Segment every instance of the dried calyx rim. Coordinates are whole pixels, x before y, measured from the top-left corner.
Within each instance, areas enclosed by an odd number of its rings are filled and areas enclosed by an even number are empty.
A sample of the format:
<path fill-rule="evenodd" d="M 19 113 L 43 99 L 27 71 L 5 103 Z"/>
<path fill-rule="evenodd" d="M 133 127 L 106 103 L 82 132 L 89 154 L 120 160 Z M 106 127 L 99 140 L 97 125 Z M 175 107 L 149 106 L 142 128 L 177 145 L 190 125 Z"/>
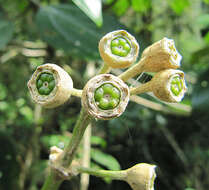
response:
<path fill-rule="evenodd" d="M 118 117 L 124 112 L 129 100 L 130 93 L 129 92 L 129 88 L 122 80 L 115 76 L 110 74 L 102 74 L 96 76 L 88 81 L 83 90 L 82 97 L 82 104 L 88 113 L 90 115 L 93 117 L 106 120 Z"/>

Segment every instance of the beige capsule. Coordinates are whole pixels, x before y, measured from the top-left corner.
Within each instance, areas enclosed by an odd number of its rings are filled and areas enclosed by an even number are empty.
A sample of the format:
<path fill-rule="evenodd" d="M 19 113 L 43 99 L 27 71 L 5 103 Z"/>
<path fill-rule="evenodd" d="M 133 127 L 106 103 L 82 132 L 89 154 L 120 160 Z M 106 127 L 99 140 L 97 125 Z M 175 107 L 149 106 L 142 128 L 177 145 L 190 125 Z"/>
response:
<path fill-rule="evenodd" d="M 55 64 L 52 64 L 48 63 L 37 67 L 31 78 L 28 83 L 28 87 L 33 100 L 38 104 L 46 108 L 53 108 L 63 104 L 70 98 L 72 89 L 73 89 L 73 82 L 71 78 L 66 71 L 62 69 L 62 68 Z M 51 92 L 47 95 L 40 94 L 37 88 L 37 81 L 39 77 L 42 73 L 47 73 L 52 74 L 55 82 L 55 86 Z"/>
<path fill-rule="evenodd" d="M 167 69 L 176 69 L 180 67 L 180 65 L 182 57 L 178 52 L 175 46 L 174 40 L 164 37 L 163 39 L 155 43 L 148 47 L 143 51 L 142 56 L 138 63 L 137 63 L 124 72 L 119 76 L 123 81 L 127 81 L 128 79 L 140 74 L 140 73 L 145 72 L 158 72 Z"/>
<path fill-rule="evenodd" d="M 116 68 L 124 68 L 128 67 L 133 63 L 136 61 L 138 54 L 139 50 L 139 46 L 135 38 L 125 30 L 117 30 L 107 34 L 103 37 L 102 38 L 99 43 L 99 51 L 101 56 L 104 61 L 109 67 Z M 118 47 L 116 47 L 121 54 L 120 53 L 116 54 L 114 53 L 113 44 L 112 44 L 114 40 L 120 39 L 121 37 L 122 41 L 126 42 L 123 46 L 123 44 L 120 45 L 119 43 Z M 128 49 L 125 48 L 127 47 Z M 125 52 L 124 54 L 122 53 Z"/>
<path fill-rule="evenodd" d="M 126 175 L 125 181 L 131 186 L 133 190 L 154 190 L 154 181 L 156 177 L 155 169 L 156 167 L 157 166 L 145 163 L 140 163 L 126 170 L 127 174 Z"/>
<path fill-rule="evenodd" d="M 115 76 L 110 74 L 101 74 L 94 77 L 88 81 L 83 90 L 82 97 L 82 105 L 88 114 L 94 118 L 106 120 L 112 119 L 118 117 L 124 112 L 129 101 L 130 94 L 129 89 L 129 88 L 122 80 Z M 110 84 L 117 88 L 120 92 L 120 98 L 118 103 L 117 106 L 112 109 L 107 109 L 105 110 L 100 108 L 95 100 L 95 91 L 99 88 L 105 84 Z M 108 98 L 109 94 L 104 94 L 105 98 L 109 99 Z"/>
<path fill-rule="evenodd" d="M 183 99 L 184 95 L 187 90 L 186 83 L 184 77 L 184 72 L 179 70 L 172 69 L 168 69 L 159 72 L 154 75 L 153 79 L 150 81 L 137 87 L 135 87 L 130 90 L 132 95 L 133 94 L 138 94 L 146 92 L 153 92 L 155 96 L 159 98 L 160 100 L 168 102 L 179 102 Z"/>
<path fill-rule="evenodd" d="M 163 39 L 153 44 L 145 49 L 142 54 L 142 59 L 144 59 L 143 64 L 143 71 L 152 72 L 158 72 L 165 69 L 176 69 L 180 67 L 180 65 L 182 57 L 177 50 L 173 39 L 169 39 L 165 37 Z"/>

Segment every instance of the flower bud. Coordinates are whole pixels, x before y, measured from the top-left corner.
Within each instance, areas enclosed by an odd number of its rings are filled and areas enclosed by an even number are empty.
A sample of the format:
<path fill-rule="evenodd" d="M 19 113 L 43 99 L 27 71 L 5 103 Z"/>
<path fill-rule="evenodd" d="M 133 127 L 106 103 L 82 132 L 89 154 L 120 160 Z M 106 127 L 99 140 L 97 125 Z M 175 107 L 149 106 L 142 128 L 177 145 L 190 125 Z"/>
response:
<path fill-rule="evenodd" d="M 55 146 L 53 146 L 50 148 L 50 152 L 49 159 L 51 163 L 55 162 L 60 158 L 62 153 L 63 153 L 63 150 Z"/>
<path fill-rule="evenodd" d="M 122 80 L 115 76 L 110 74 L 102 74 L 96 76 L 88 81 L 83 90 L 82 97 L 82 104 L 88 114 L 95 118 L 107 120 L 113 118 L 118 117 L 124 112 L 129 100 L 130 92 L 129 94 L 129 89 L 128 87 Z"/>
<path fill-rule="evenodd" d="M 133 190 L 154 190 L 154 181 L 156 177 L 155 168 L 157 167 L 154 165 L 144 163 L 140 163 L 126 170 L 127 171 L 127 175 L 125 181 L 131 186 Z"/>
<path fill-rule="evenodd" d="M 132 64 L 136 59 L 138 55 L 139 47 L 139 46 L 135 38 L 125 30 L 116 30 L 118 31 L 114 31 L 107 34 L 100 40 L 99 45 L 99 51 L 102 58 L 107 65 L 113 68 L 125 68 Z"/>
<path fill-rule="evenodd" d="M 168 69 L 158 73 L 153 77 L 152 82 L 152 89 L 155 96 L 164 101 L 169 102 L 179 102 L 182 100 L 187 89 L 184 77 L 184 72 L 180 71 L 181 70 Z"/>
<path fill-rule="evenodd" d="M 174 40 L 164 37 L 163 39 L 153 44 L 145 49 L 142 54 L 143 66 L 143 71 L 152 72 L 158 72 L 165 69 L 175 69 L 180 67 L 180 64 L 182 57 L 178 52 L 175 46 Z"/>
<path fill-rule="evenodd" d="M 34 73 L 28 83 L 28 87 L 31 95 L 34 101 L 42 106 L 46 108 L 53 108 L 65 103 L 69 98 L 71 94 L 71 92 L 73 88 L 73 82 L 71 78 L 66 71 L 65 71 L 60 67 L 54 64 L 45 64 L 40 66 L 39 66 Z"/>

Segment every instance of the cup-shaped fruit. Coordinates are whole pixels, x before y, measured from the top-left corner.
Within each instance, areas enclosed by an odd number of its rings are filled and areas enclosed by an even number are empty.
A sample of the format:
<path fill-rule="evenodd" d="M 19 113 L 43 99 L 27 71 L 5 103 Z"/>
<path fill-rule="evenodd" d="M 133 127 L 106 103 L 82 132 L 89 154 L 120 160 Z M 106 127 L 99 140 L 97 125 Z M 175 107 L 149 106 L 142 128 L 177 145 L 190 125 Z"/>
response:
<path fill-rule="evenodd" d="M 102 74 L 96 76 L 88 81 L 83 90 L 82 97 L 82 104 L 88 114 L 95 118 L 100 119 L 108 120 L 113 118 L 118 117 L 124 112 L 128 103 L 130 94 L 129 92 L 129 88 L 122 80 L 115 76 L 110 74 Z"/>
<path fill-rule="evenodd" d="M 125 30 L 116 30 L 118 31 L 114 31 L 107 34 L 100 40 L 99 45 L 99 51 L 102 58 L 107 65 L 113 68 L 125 68 L 131 65 L 136 59 L 138 55 L 139 50 L 139 46 L 135 38 Z"/>
<path fill-rule="evenodd" d="M 60 67 L 58 65 L 52 64 L 46 64 L 39 66 L 33 74 L 31 78 L 28 83 L 28 87 L 33 100 L 37 103 L 46 108 L 53 108 L 63 104 L 68 100 L 71 94 L 71 92 L 73 88 L 73 82 L 71 78 L 66 71 L 65 71 Z"/>
<path fill-rule="evenodd" d="M 125 181 L 131 186 L 133 190 L 154 190 L 154 181 L 156 177 L 155 169 L 156 167 L 157 166 L 145 163 L 140 163 L 126 170 L 127 171 L 127 175 Z"/>
<path fill-rule="evenodd" d="M 179 102 L 182 100 L 187 89 L 186 84 L 184 77 L 184 72 L 183 72 L 179 70 L 169 69 L 160 72 L 156 74 L 152 80 L 153 84 L 153 87 L 152 87 L 154 95 L 160 99 L 167 102 Z"/>
<path fill-rule="evenodd" d="M 145 49 L 142 54 L 143 63 L 143 67 L 142 69 L 143 71 L 154 72 L 158 72 L 165 69 L 176 69 L 180 67 L 180 64 L 182 57 L 177 50 L 173 39 L 169 39 L 165 37 L 163 39 L 153 44 Z"/>
<path fill-rule="evenodd" d="M 184 77 L 184 72 L 183 72 L 179 70 L 172 69 L 168 69 L 159 72 L 155 74 L 151 81 L 148 82 L 137 87 L 131 88 L 131 94 L 138 94 L 148 92 L 153 92 L 155 96 L 159 98 L 160 100 L 168 102 L 179 102 L 182 100 L 187 89 L 186 84 Z"/>

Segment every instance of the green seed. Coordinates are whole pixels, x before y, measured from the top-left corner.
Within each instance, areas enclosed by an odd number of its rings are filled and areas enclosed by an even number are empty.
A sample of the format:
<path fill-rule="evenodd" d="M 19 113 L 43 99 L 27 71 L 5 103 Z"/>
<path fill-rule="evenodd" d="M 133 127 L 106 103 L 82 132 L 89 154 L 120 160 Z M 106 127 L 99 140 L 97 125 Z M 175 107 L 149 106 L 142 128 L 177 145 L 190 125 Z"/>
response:
<path fill-rule="evenodd" d="M 110 96 L 114 87 L 112 84 L 106 83 L 108 84 L 104 84 L 102 87 L 103 91 L 104 89 L 104 94 L 110 94 Z"/>
<path fill-rule="evenodd" d="M 120 92 L 117 88 L 113 88 L 112 92 L 111 96 L 112 94 L 112 98 L 114 98 L 119 99 L 120 97 Z"/>
<path fill-rule="evenodd" d="M 114 46 L 118 46 L 119 45 L 119 41 L 120 40 L 116 39 L 112 41 L 111 45 Z"/>
<path fill-rule="evenodd" d="M 49 95 L 50 91 L 51 93 L 50 89 L 45 87 L 44 93 L 45 95 Z"/>
<path fill-rule="evenodd" d="M 109 103 L 109 109 L 113 109 L 114 108 L 118 105 L 119 101 L 116 99 L 112 99 Z"/>
<path fill-rule="evenodd" d="M 52 74 L 48 74 L 47 77 L 47 81 L 50 82 L 53 80 L 54 80 L 54 78 Z"/>
<path fill-rule="evenodd" d="M 126 40 L 123 38 L 119 38 L 119 41 L 120 45 L 124 45 L 123 46 L 127 44 L 127 40 Z"/>
<path fill-rule="evenodd" d="M 40 80 L 44 81 L 42 82 L 47 81 L 48 77 L 48 74 L 46 73 L 44 73 L 40 75 Z"/>
<path fill-rule="evenodd" d="M 43 84 L 42 80 L 38 79 L 40 80 L 37 80 L 37 84 L 36 82 L 37 88 L 40 88 Z"/>
<path fill-rule="evenodd" d="M 102 88 L 98 88 L 95 92 L 95 96 L 93 97 L 95 97 L 95 101 L 100 101 L 101 99 L 104 95 L 104 90 Z"/>
<path fill-rule="evenodd" d="M 111 48 L 112 54 L 117 55 L 121 57 L 123 57 L 127 56 L 131 49 L 130 43 L 129 42 L 125 37 L 121 36 L 119 37 L 118 37 L 112 40 L 111 44 Z"/>
<path fill-rule="evenodd" d="M 105 110 L 109 109 L 109 102 L 106 98 L 102 98 L 99 103 L 99 106 L 100 108 Z"/>
<path fill-rule="evenodd" d="M 48 88 L 51 90 L 53 90 L 55 86 L 55 81 L 53 79 L 50 83 L 49 81 Z"/>
<path fill-rule="evenodd" d="M 38 91 L 41 95 L 45 95 L 45 87 L 42 87 L 38 89 Z"/>

